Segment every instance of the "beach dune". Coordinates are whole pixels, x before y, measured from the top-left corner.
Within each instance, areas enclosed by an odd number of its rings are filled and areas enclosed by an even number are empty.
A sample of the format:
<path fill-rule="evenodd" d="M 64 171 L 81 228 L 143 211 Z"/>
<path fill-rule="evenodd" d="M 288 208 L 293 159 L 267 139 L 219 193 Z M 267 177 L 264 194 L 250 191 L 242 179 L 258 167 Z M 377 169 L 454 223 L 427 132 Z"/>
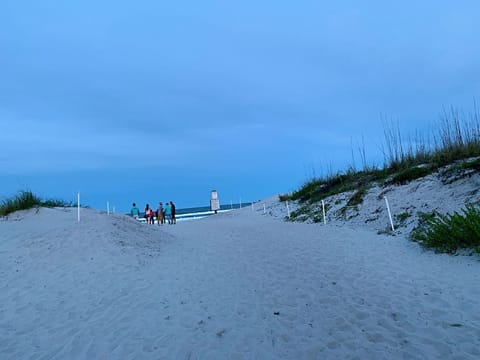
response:
<path fill-rule="evenodd" d="M 3 359 L 480 359 L 480 262 L 477 257 L 441 255 L 423 251 L 418 245 L 398 236 L 379 235 L 371 231 L 346 227 L 288 223 L 264 213 L 262 209 L 245 208 L 171 226 L 143 225 L 124 215 L 110 215 L 83 208 L 81 222 L 77 223 L 76 209 L 42 209 L 16 213 L 0 221 L 0 354 Z"/>

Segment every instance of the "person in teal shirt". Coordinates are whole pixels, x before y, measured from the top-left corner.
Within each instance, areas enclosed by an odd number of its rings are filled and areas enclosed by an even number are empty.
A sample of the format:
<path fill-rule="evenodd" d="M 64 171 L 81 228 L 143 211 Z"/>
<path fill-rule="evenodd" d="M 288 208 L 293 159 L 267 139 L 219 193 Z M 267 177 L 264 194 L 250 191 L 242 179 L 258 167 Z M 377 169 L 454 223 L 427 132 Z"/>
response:
<path fill-rule="evenodd" d="M 171 206 L 169 202 L 166 202 L 165 207 L 165 215 L 169 225 L 170 224 L 172 223 L 172 210 Z"/>
<path fill-rule="evenodd" d="M 133 203 L 131 211 L 131 216 L 136 219 L 140 218 L 139 217 L 139 210 L 135 203 Z"/>

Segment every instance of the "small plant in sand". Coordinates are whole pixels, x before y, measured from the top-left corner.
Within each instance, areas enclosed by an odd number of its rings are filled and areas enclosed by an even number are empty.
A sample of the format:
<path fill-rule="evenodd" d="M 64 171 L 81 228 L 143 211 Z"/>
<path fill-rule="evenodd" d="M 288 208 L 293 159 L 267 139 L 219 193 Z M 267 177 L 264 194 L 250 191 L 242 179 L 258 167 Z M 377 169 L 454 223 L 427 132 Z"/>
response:
<path fill-rule="evenodd" d="M 388 235 L 395 236 L 395 232 L 392 229 L 390 225 L 388 225 L 382 230 L 378 230 L 377 233 L 379 235 Z"/>
<path fill-rule="evenodd" d="M 438 252 L 454 253 L 460 249 L 472 249 L 477 252 L 480 252 L 480 207 L 473 205 L 467 205 L 466 209 L 462 209 L 462 213 L 446 214 L 447 215 L 438 214 L 433 217 L 425 217 L 426 220 L 417 227 L 412 233 L 412 238 L 421 243 L 426 247 L 433 248 Z"/>
<path fill-rule="evenodd" d="M 397 226 L 401 226 L 405 224 L 406 220 L 412 216 L 412 214 L 407 211 L 406 212 L 400 213 L 394 216 L 395 218 L 399 223 Z"/>
<path fill-rule="evenodd" d="M 367 188 L 364 186 L 362 186 L 352 195 L 347 203 L 347 206 L 355 206 L 360 205 L 363 201 L 363 199 L 367 191 Z"/>
<path fill-rule="evenodd" d="M 480 157 L 478 157 L 473 159 L 465 161 L 459 164 L 454 168 L 457 170 L 471 170 L 480 171 Z"/>
<path fill-rule="evenodd" d="M 430 166 L 415 166 L 417 167 L 408 168 L 397 173 L 392 176 L 390 183 L 394 184 L 398 184 L 402 185 L 417 179 L 422 178 L 432 173 L 435 170 Z"/>
<path fill-rule="evenodd" d="M 16 195 L 1 202 L 0 207 L 0 216 L 6 216 L 16 211 L 29 209 L 39 207 L 67 207 L 73 205 L 64 201 L 52 199 L 46 200 L 44 201 L 30 191 L 21 191 Z"/>
<path fill-rule="evenodd" d="M 311 206 L 306 205 L 302 206 L 301 206 L 290 214 L 290 218 L 286 217 L 285 219 L 291 221 L 306 221 L 312 216 L 313 210 Z"/>

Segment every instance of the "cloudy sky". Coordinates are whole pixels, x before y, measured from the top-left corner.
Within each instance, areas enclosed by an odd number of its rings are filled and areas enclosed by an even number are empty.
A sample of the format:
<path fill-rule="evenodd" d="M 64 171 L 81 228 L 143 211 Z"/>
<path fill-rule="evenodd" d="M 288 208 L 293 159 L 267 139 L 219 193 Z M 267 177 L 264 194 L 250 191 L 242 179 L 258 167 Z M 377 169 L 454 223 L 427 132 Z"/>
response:
<path fill-rule="evenodd" d="M 44 197 L 73 200 L 79 190 L 86 205 L 102 209 L 107 200 L 120 211 L 129 211 L 130 204 L 174 200 L 179 208 L 208 205 L 211 189 L 217 189 L 222 203 L 254 200 L 295 189 L 310 177 L 350 166 L 359 143 L 364 143 L 369 162 L 382 164 L 383 118 L 398 121 L 404 133 L 429 130 L 446 106 L 469 112 L 480 91 L 479 1 L 467 1 L 352 1 L 160 1 L 152 0 L 118 1 L 2 0 L 0 10 L 0 199 L 27 188 Z"/>

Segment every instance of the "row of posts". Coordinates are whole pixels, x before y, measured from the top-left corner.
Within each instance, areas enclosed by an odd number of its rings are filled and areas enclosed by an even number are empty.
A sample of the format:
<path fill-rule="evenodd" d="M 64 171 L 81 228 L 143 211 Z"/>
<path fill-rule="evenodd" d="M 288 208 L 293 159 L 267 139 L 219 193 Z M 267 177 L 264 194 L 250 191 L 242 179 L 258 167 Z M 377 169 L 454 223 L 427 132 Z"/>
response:
<path fill-rule="evenodd" d="M 386 196 L 384 196 L 384 198 L 388 214 L 391 227 L 392 231 L 395 231 L 395 229 L 391 212 L 388 200 Z M 325 226 L 326 224 L 326 217 L 325 204 L 324 200 L 321 200 L 323 218 L 323 222 Z M 290 218 L 290 210 L 289 206 L 288 201 L 285 202 L 287 213 L 288 218 Z M 263 205 L 263 214 L 266 214 L 266 206 L 264 202 Z M 254 210 L 254 205 L 252 202 L 252 210 Z"/>
<path fill-rule="evenodd" d="M 384 198 L 387 210 L 392 231 L 395 231 L 393 220 L 388 200 L 385 195 Z M 77 217 L 79 223 L 80 221 L 80 191 L 77 194 Z M 326 216 L 325 205 L 324 200 L 321 200 L 322 207 L 323 221 L 324 225 L 326 225 Z M 290 210 L 289 206 L 288 201 L 285 202 L 286 206 L 287 214 L 288 218 L 290 218 Z M 218 199 L 216 191 L 212 191 L 212 200 L 218 201 Z M 107 200 L 107 214 L 110 214 L 110 205 Z M 266 214 L 266 206 L 263 202 L 263 213 Z M 254 208 L 254 204 L 252 201 L 251 207 L 253 212 Z M 113 206 L 113 212 L 115 212 L 115 206 Z"/>
<path fill-rule="evenodd" d="M 79 224 L 81 216 L 80 213 L 80 192 L 77 192 L 77 220 Z M 107 200 L 106 207 L 108 216 L 110 213 L 110 205 L 108 201 Z M 115 206 L 113 206 L 112 209 L 112 213 L 115 213 Z"/>

